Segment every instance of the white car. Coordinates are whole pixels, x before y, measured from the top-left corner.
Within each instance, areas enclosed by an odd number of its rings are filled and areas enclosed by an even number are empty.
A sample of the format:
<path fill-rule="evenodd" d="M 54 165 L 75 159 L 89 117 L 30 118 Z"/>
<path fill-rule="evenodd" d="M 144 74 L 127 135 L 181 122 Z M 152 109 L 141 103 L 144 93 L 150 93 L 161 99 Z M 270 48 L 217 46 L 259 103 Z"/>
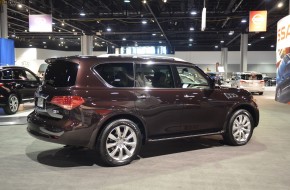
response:
<path fill-rule="evenodd" d="M 262 74 L 257 72 L 251 71 L 252 72 L 247 72 L 233 73 L 232 78 L 231 87 L 240 88 L 246 89 L 247 90 L 252 93 L 257 93 L 262 96 L 265 88 L 263 77 Z"/>

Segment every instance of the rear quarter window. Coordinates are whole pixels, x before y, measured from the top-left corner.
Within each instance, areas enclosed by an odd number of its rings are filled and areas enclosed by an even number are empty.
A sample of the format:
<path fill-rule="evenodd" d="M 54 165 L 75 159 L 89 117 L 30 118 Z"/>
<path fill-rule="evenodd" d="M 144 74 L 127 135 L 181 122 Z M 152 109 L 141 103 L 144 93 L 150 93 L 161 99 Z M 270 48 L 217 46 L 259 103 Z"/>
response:
<path fill-rule="evenodd" d="M 56 87 L 67 87 L 74 86 L 76 81 L 79 64 L 67 61 L 60 60 L 48 65 L 48 67 L 47 67 L 44 79 L 45 84 L 50 85 Z"/>
<path fill-rule="evenodd" d="M 103 79 L 105 81 L 112 86 L 117 87 L 132 87 L 135 85 L 134 84 L 133 63 L 108 63 L 104 64 L 101 64 L 96 66 L 94 69 Z"/>

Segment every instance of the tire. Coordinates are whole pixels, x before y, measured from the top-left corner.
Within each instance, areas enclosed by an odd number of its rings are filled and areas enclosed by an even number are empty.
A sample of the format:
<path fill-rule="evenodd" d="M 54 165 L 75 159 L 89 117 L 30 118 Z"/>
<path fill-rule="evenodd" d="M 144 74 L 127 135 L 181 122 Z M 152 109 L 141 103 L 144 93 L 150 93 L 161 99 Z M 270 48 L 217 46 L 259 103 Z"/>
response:
<path fill-rule="evenodd" d="M 247 110 L 241 109 L 236 111 L 235 111 L 231 117 L 229 122 L 225 133 L 223 136 L 224 139 L 227 144 L 235 146 L 239 146 L 247 144 L 248 142 L 251 138 L 253 132 L 254 124 L 252 116 Z"/>
<path fill-rule="evenodd" d="M 19 105 L 19 100 L 16 94 L 11 94 L 8 98 L 7 104 L 4 108 L 4 112 L 7 114 L 11 115 L 16 113 L 18 111 Z"/>
<path fill-rule="evenodd" d="M 259 92 L 259 95 L 263 95 L 263 92 Z"/>
<path fill-rule="evenodd" d="M 277 87 L 276 90 L 275 99 L 276 101 L 280 101 L 281 93 L 281 88 Z"/>
<path fill-rule="evenodd" d="M 113 121 L 106 125 L 99 138 L 97 141 L 97 150 L 99 155 L 104 163 L 109 166 L 120 166 L 128 164 L 135 159 L 139 152 L 141 147 L 141 143 L 142 139 L 140 130 L 136 124 L 130 120 L 126 119 L 120 119 Z"/>

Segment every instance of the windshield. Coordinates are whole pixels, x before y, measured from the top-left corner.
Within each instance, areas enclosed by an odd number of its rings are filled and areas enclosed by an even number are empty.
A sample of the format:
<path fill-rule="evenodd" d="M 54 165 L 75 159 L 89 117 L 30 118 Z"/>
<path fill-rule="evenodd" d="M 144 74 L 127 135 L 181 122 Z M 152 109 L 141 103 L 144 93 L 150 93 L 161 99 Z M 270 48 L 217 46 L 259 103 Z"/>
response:
<path fill-rule="evenodd" d="M 246 80 L 262 80 L 262 78 L 263 78 L 261 74 L 241 74 L 241 79 Z"/>

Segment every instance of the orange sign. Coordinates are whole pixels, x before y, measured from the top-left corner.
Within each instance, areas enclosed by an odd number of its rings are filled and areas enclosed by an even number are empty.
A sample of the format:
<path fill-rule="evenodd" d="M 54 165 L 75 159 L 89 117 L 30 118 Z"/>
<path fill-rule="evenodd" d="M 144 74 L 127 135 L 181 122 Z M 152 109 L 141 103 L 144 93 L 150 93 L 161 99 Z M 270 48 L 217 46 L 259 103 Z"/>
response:
<path fill-rule="evenodd" d="M 250 11 L 249 28 L 249 32 L 265 32 L 267 29 L 267 11 Z"/>

